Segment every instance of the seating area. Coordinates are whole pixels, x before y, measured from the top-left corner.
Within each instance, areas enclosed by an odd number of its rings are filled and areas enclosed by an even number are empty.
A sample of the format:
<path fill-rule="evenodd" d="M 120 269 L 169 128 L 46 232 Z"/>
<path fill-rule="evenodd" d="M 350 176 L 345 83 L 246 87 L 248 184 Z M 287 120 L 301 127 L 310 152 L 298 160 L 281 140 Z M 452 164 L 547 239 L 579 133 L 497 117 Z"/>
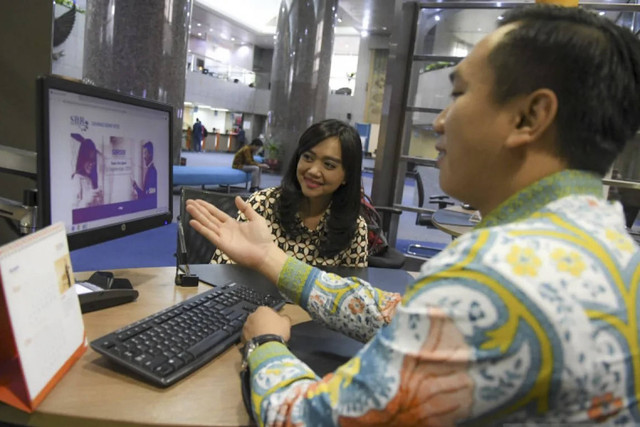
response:
<path fill-rule="evenodd" d="M 219 166 L 181 166 L 173 165 L 173 186 L 200 186 L 204 189 L 207 186 L 227 186 L 241 184 L 243 183 L 246 189 L 251 181 L 251 174 L 231 167 Z"/>

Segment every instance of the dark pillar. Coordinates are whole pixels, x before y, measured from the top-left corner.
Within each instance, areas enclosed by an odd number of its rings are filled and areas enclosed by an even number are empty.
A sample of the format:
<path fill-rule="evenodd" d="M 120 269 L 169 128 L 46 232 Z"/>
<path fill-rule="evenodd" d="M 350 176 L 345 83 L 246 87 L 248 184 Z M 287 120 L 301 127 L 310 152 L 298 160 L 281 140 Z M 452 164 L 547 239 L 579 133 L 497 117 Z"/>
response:
<path fill-rule="evenodd" d="M 328 93 L 328 87 L 338 0 L 283 0 L 279 11 L 276 40 L 271 77 L 271 92 L 267 132 L 267 136 L 281 143 L 283 167 L 287 166 L 297 145 L 298 136 L 310 125 L 325 118 Z"/>
<path fill-rule="evenodd" d="M 85 30 L 84 61 L 84 79 L 96 85 L 141 97 L 171 104 L 175 109 L 173 143 L 173 164 L 179 164 L 185 91 L 185 77 L 188 30 L 191 17 L 192 0 L 168 0 L 164 1 L 152 0 L 89 0 L 87 4 L 87 14 Z"/>
<path fill-rule="evenodd" d="M 36 83 L 37 77 L 51 72 L 51 58 L 53 11 L 53 2 L 44 2 L 37 0 L 16 1 L 2 2 L 0 17 L 0 145 L 36 152 L 37 124 Z M 0 197 L 20 202 L 23 200 L 23 190 L 37 187 L 35 180 L 0 170 Z M 7 243 L 19 237 L 17 230 L 2 218 L 0 218 L 0 245 Z"/>

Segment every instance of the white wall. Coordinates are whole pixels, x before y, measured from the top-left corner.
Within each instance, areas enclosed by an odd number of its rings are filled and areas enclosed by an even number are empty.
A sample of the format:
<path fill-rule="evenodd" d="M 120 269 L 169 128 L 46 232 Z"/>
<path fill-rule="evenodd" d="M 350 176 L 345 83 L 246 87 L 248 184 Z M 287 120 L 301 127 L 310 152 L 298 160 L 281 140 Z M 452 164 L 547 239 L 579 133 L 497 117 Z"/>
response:
<path fill-rule="evenodd" d="M 216 78 L 196 72 L 187 72 L 186 79 L 185 101 L 195 104 L 202 104 L 217 108 L 222 108 L 235 111 L 267 115 L 269 107 L 269 91 L 265 89 L 258 89 L 249 87 L 245 85 Z"/>
<path fill-rule="evenodd" d="M 226 118 L 227 114 L 226 112 L 214 110 L 206 108 L 199 108 L 196 113 L 192 107 L 186 107 L 184 112 L 183 127 L 185 130 L 188 125 L 192 127 L 197 117 L 206 127 L 209 133 L 214 129 L 224 132 L 226 129 Z"/>

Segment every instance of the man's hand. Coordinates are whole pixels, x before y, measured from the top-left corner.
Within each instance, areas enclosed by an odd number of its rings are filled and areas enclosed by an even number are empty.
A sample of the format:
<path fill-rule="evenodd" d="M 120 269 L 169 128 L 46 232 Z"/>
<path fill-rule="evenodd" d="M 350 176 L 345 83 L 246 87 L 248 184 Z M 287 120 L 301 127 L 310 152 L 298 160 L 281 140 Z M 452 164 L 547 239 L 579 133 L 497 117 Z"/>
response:
<path fill-rule="evenodd" d="M 263 169 L 268 169 L 270 168 L 269 165 L 263 163 L 259 163 L 258 166 Z"/>
<path fill-rule="evenodd" d="M 283 337 L 286 342 L 290 339 L 291 321 L 289 317 L 281 315 L 269 307 L 261 306 L 256 311 L 249 315 L 243 327 L 243 340 L 247 341 L 257 336 L 267 334 L 275 334 Z"/>
<path fill-rule="evenodd" d="M 238 222 L 214 206 L 202 200 L 187 200 L 186 208 L 193 218 L 189 223 L 193 228 L 213 243 L 235 262 L 259 271 L 275 284 L 286 260 L 287 256 L 276 244 L 265 219 L 257 213 L 245 202 L 240 197 L 236 197 L 236 206 L 247 217 L 247 222 Z"/>

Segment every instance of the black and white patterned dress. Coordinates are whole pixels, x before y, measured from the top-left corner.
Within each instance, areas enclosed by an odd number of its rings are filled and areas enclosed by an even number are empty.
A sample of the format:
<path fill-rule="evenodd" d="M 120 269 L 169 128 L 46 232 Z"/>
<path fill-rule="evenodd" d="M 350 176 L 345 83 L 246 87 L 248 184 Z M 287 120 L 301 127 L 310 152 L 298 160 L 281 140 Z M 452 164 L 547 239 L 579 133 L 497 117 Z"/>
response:
<path fill-rule="evenodd" d="M 304 233 L 294 238 L 288 238 L 275 215 L 274 205 L 280 194 L 277 187 L 274 187 L 255 192 L 247 201 L 253 209 L 267 220 L 268 225 L 272 227 L 272 232 L 279 247 L 289 255 L 312 266 L 336 266 L 367 267 L 367 228 L 365 220 L 359 215 L 356 233 L 349 247 L 330 258 L 326 258 L 320 255 L 316 245 L 320 240 L 320 236 L 325 232 L 326 222 L 330 209 L 325 212 L 315 230 L 311 230 L 303 225 Z M 221 250 L 216 250 L 210 263 L 233 263 Z M 246 221 L 246 217 L 241 213 L 237 220 Z"/>

